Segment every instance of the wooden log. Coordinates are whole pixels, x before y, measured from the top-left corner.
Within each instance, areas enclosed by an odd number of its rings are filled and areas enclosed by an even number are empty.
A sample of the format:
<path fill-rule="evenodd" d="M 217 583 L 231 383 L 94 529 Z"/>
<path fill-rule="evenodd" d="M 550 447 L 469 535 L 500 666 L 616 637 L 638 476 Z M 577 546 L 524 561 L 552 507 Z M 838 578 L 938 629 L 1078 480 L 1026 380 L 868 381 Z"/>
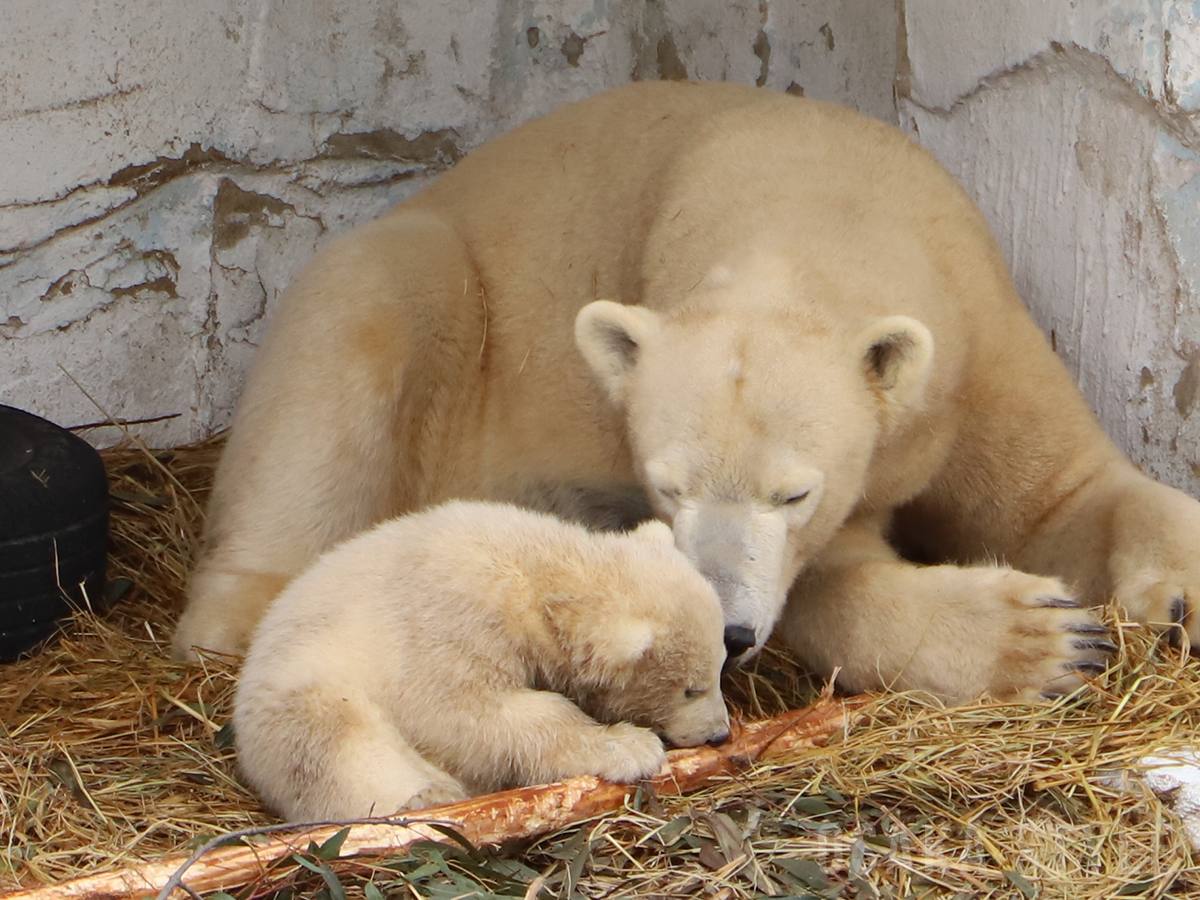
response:
<path fill-rule="evenodd" d="M 451 842 L 451 838 L 433 824 L 452 829 L 477 847 L 544 834 L 621 807 L 637 786 L 607 782 L 592 776 L 581 776 L 554 784 L 514 789 L 428 809 L 390 822 L 365 821 L 352 825 L 340 849 L 340 857 L 400 855 L 417 841 Z M 79 878 L 40 888 L 0 894 L 1 900 L 140 900 L 148 897 L 235 890 L 264 876 L 272 863 L 304 849 L 312 842 L 321 845 L 344 827 L 346 823 L 295 826 L 250 845 L 221 846 L 192 856 L 171 856 L 155 862 Z M 842 700 L 824 698 L 809 707 L 735 727 L 732 739 L 719 747 L 703 747 L 669 752 L 669 768 L 649 782 L 658 795 L 672 795 L 694 790 L 719 777 L 737 774 L 756 762 L 799 748 L 819 746 L 844 729 L 870 697 L 854 697 Z"/>

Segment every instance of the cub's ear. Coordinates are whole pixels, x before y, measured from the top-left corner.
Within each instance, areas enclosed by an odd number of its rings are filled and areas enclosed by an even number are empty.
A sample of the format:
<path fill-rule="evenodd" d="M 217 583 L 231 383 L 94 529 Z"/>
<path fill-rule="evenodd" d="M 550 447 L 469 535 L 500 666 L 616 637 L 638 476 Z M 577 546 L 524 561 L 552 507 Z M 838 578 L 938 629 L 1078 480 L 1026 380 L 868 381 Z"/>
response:
<path fill-rule="evenodd" d="M 585 634 L 575 636 L 577 674 L 581 681 L 591 684 L 611 684 L 622 680 L 622 674 L 638 661 L 653 645 L 655 636 L 655 625 L 649 620 L 619 613 L 613 616 L 586 615 L 580 619 L 580 625 L 586 630 Z"/>
<path fill-rule="evenodd" d="M 906 316 L 893 316 L 874 320 L 860 334 L 857 340 L 865 373 L 869 383 L 888 404 L 899 408 L 920 405 L 931 370 L 934 348 L 933 338 L 928 328 L 916 319 Z"/>
<path fill-rule="evenodd" d="M 646 341 L 658 332 L 659 315 L 642 307 L 628 306 L 605 300 L 597 300 L 586 305 L 578 313 L 575 324 L 576 345 L 612 400 L 619 404 L 623 402 L 627 380 L 635 368 Z"/>
<path fill-rule="evenodd" d="M 664 546 L 674 546 L 674 539 L 671 527 L 662 521 L 652 519 L 644 522 L 628 533 L 631 537 L 654 544 Z"/>

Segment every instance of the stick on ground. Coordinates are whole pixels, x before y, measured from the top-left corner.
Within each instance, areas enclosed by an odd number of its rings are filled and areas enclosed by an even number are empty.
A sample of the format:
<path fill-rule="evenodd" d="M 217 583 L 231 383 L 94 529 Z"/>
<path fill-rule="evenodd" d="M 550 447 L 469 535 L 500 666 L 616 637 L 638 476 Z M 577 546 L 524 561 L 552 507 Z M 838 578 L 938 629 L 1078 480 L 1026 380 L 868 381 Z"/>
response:
<path fill-rule="evenodd" d="M 449 842 L 453 839 L 428 823 L 450 826 L 475 846 L 537 836 L 621 807 L 637 786 L 610 783 L 592 776 L 581 776 L 556 784 L 517 789 L 423 810 L 400 824 L 365 823 L 353 825 L 340 850 L 341 857 L 396 855 L 418 841 Z M 172 895 L 236 890 L 260 877 L 271 863 L 306 847 L 311 842 L 322 844 L 344 827 L 338 824 L 304 828 L 254 844 L 220 847 L 196 859 L 176 855 L 157 862 L 81 878 L 38 889 L 0 895 L 5 900 L 135 900 L 153 896 L 170 884 L 186 884 Z M 813 705 L 769 719 L 743 724 L 727 744 L 670 752 L 670 771 L 650 781 L 657 794 L 670 795 L 693 790 L 716 778 L 737 774 L 755 762 L 790 750 L 821 745 L 843 730 L 868 698 L 822 699 Z"/>

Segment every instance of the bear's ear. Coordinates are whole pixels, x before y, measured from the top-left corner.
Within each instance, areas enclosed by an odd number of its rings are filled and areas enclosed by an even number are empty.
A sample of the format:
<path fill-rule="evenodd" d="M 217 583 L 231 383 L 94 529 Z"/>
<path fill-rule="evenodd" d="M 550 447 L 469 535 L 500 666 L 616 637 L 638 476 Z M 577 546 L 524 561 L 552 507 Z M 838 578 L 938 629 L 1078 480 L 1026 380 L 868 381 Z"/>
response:
<path fill-rule="evenodd" d="M 864 371 L 871 386 L 889 403 L 899 406 L 915 406 L 921 402 L 931 369 L 934 347 L 933 338 L 928 328 L 916 319 L 906 316 L 893 316 L 874 320 L 859 335 L 857 343 L 861 350 Z"/>
<path fill-rule="evenodd" d="M 662 546 L 674 546 L 674 539 L 671 527 L 662 521 L 651 519 L 640 524 L 635 529 L 628 533 L 631 537 L 650 543 Z"/>
<path fill-rule="evenodd" d="M 585 681 L 596 684 L 609 684 L 622 679 L 622 673 L 644 656 L 654 643 L 655 627 L 653 621 L 624 614 L 618 614 L 611 617 L 590 616 L 586 618 L 588 634 L 584 635 L 579 648 L 587 657 L 578 661 L 578 674 Z"/>
<path fill-rule="evenodd" d="M 578 313 L 575 324 L 576 345 L 612 400 L 619 404 L 623 402 L 627 380 L 635 368 L 646 340 L 656 333 L 659 327 L 659 316 L 654 312 L 640 307 L 628 306 L 605 300 L 597 300 L 586 305 Z"/>

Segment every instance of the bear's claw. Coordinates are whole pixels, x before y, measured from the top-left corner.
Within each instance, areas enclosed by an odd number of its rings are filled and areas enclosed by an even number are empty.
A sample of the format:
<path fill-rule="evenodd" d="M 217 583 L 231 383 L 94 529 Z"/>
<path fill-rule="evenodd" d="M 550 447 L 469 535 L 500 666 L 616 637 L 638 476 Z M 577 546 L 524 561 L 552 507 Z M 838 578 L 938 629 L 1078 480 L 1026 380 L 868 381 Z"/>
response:
<path fill-rule="evenodd" d="M 1079 650 L 1095 650 L 1110 654 L 1115 653 L 1118 649 L 1117 645 L 1107 640 L 1096 638 L 1090 638 L 1084 639 L 1075 639 L 1072 643 L 1073 648 Z"/>
<path fill-rule="evenodd" d="M 1179 596 L 1173 599 L 1171 606 L 1171 621 L 1176 624 L 1183 625 L 1187 618 L 1188 612 L 1186 603 L 1184 597 Z"/>
<path fill-rule="evenodd" d="M 1096 676 L 1103 673 L 1108 667 L 1107 663 L 1098 661 L 1079 661 L 1067 664 L 1066 669 L 1069 671 L 1078 671 L 1088 675 Z"/>
<path fill-rule="evenodd" d="M 1178 596 L 1172 599 L 1170 607 L 1170 618 L 1172 625 L 1165 630 L 1164 635 L 1168 646 L 1174 649 L 1178 649 L 1182 647 L 1189 611 L 1184 596 Z"/>
<path fill-rule="evenodd" d="M 1076 598 L 1068 597 L 1057 597 L 1052 597 L 1044 598 L 1035 605 L 1040 608 L 1073 609 L 1081 608 L 1081 604 Z"/>

